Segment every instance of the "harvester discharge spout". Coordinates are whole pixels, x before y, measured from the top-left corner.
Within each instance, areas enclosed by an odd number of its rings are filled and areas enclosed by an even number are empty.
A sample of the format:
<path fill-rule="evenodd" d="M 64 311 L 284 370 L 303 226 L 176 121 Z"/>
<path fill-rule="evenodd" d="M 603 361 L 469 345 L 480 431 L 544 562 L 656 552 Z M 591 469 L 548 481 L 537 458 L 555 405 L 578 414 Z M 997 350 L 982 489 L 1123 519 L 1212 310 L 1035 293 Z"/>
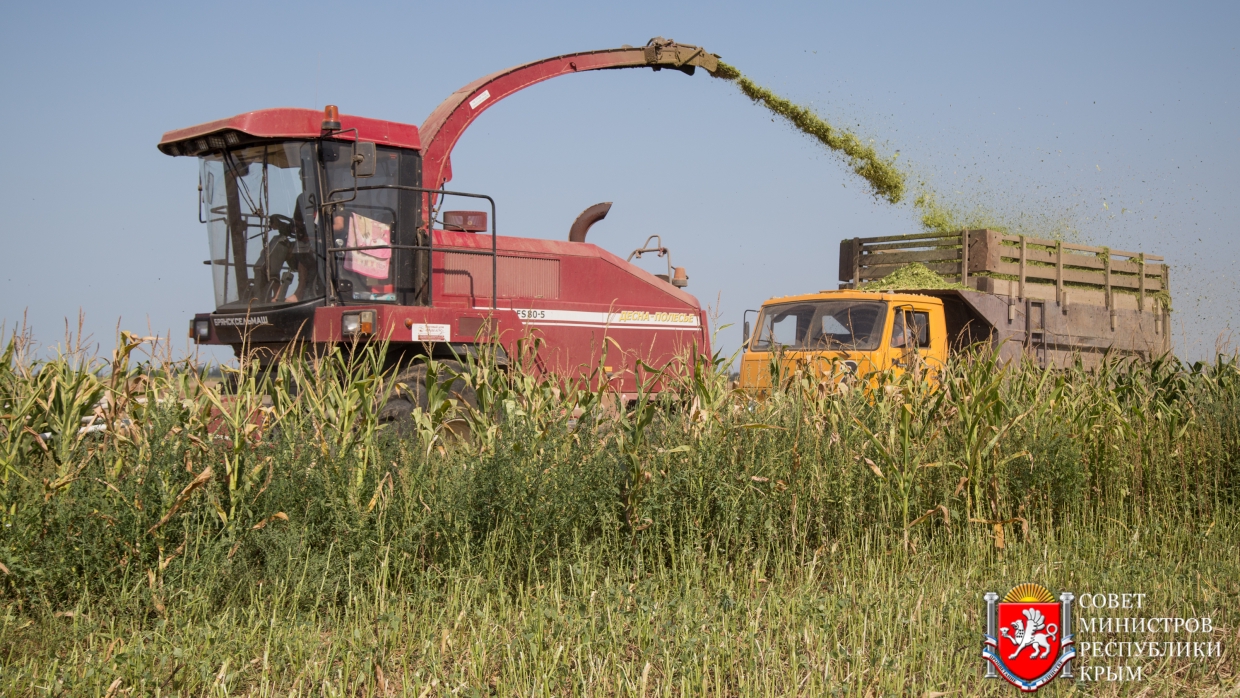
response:
<path fill-rule="evenodd" d="M 481 78 L 456 91 L 430 114 L 419 130 L 424 149 L 423 183 L 427 188 L 438 189 L 451 179 L 450 154 L 456 143 L 467 128 L 483 111 L 504 98 L 534 84 L 562 75 L 593 70 L 600 70 L 649 67 L 656 71 L 666 68 L 680 71 L 690 75 L 699 67 L 713 74 L 721 67 L 719 57 L 698 46 L 677 43 L 657 36 L 642 47 L 629 46 L 567 54 L 519 65 Z"/>

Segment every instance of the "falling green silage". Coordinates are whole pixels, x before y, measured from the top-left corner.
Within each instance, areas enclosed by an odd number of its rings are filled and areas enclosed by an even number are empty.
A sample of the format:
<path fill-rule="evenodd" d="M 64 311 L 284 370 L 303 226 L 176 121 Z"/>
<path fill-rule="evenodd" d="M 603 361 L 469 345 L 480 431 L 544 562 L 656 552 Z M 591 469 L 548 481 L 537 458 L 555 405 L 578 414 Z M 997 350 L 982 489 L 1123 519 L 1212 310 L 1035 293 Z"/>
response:
<path fill-rule="evenodd" d="M 905 202 L 909 187 L 910 172 L 896 165 L 897 155 L 885 158 L 872 146 L 853 133 L 833 126 L 807 106 L 799 105 L 758 84 L 727 63 L 720 61 L 712 76 L 734 83 L 744 95 L 785 120 L 794 127 L 843 157 L 854 172 L 868 183 L 874 195 L 893 204 Z M 1011 215 L 999 215 L 988 204 L 964 208 L 942 202 L 927 183 L 923 181 L 915 185 L 916 195 L 911 202 L 923 230 L 941 233 L 957 232 L 963 229 L 993 229 L 1013 234 L 1022 233 L 1057 239 L 1076 238 L 1074 228 L 1056 216 L 1029 216 L 1022 212 Z"/>
<path fill-rule="evenodd" d="M 856 134 L 834 127 L 809 108 L 792 102 L 759 85 L 743 75 L 736 68 L 720 61 L 717 69 L 712 76 L 734 82 L 743 94 L 786 120 L 796 128 L 834 151 L 843 155 L 854 172 L 868 182 L 876 197 L 880 197 L 893 204 L 901 203 L 906 190 L 906 174 L 895 165 L 896 157 L 884 158 L 878 154 L 874 147 L 862 141 Z"/>
<path fill-rule="evenodd" d="M 964 229 L 990 229 L 1008 233 L 1007 227 L 987 212 L 981 210 L 968 216 L 941 202 L 930 192 L 924 189 L 914 200 L 913 204 L 920 214 L 920 222 L 924 231 L 940 233 L 954 233 Z"/>

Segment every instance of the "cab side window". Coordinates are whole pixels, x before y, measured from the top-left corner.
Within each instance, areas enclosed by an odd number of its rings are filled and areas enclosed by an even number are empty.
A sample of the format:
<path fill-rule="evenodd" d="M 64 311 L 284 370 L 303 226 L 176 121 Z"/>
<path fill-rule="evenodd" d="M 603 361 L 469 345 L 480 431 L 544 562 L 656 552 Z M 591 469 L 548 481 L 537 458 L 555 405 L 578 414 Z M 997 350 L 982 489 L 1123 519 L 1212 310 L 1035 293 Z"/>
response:
<path fill-rule="evenodd" d="M 927 312 L 905 310 L 897 312 L 894 319 L 891 342 L 893 348 L 930 348 L 929 313 Z"/>
<path fill-rule="evenodd" d="M 911 312 L 912 319 L 913 331 L 911 334 L 916 338 L 916 346 L 919 348 L 930 348 L 930 342 L 929 317 L 929 312 Z"/>

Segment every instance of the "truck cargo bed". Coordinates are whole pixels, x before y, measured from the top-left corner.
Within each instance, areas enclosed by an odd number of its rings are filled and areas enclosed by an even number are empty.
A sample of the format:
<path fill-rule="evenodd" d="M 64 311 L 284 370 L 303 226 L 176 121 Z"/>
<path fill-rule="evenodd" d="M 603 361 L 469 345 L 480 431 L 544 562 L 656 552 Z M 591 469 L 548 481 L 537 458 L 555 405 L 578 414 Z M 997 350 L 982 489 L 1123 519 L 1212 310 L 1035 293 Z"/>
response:
<path fill-rule="evenodd" d="M 956 347 L 987 340 L 996 346 L 1007 361 L 1025 354 L 1042 366 L 1065 366 L 1079 358 L 1088 368 L 1097 365 L 1107 353 L 1138 357 L 1146 360 L 1171 351 L 1169 273 L 1161 257 L 1000 233 L 992 230 L 971 230 L 949 235 L 923 234 L 842 240 L 840 262 L 840 288 L 857 288 L 885 277 L 909 263 L 920 262 L 947 279 L 965 285 L 968 289 L 898 289 L 938 297 L 944 301 L 948 333 Z"/>

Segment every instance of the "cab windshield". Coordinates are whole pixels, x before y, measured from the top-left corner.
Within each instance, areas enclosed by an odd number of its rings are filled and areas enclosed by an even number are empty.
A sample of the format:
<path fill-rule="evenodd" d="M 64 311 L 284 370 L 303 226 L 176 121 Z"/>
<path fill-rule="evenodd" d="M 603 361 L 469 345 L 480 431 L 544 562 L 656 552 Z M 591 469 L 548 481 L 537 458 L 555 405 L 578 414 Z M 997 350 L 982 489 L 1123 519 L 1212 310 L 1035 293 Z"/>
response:
<path fill-rule="evenodd" d="M 290 303 L 324 296 L 325 289 L 322 248 L 317 231 L 317 159 L 313 142 L 281 142 L 214 152 L 201 158 L 202 197 L 206 211 L 216 306 L 224 310 Z"/>
<path fill-rule="evenodd" d="M 871 351 L 880 347 L 888 305 L 880 301 L 857 301 L 829 300 L 781 304 L 764 307 L 757 324 L 758 330 L 752 344 L 752 351 L 772 351 L 776 349 L 787 349 L 801 351 Z"/>

